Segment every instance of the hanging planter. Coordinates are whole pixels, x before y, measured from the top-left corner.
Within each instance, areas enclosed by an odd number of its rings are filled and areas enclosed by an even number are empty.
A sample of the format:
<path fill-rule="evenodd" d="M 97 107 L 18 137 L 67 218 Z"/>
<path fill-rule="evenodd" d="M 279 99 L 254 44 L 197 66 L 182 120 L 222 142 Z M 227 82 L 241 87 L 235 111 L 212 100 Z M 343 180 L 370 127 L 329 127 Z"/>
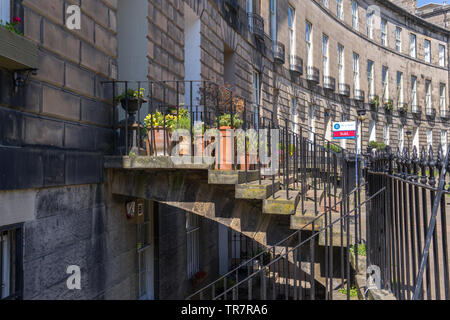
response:
<path fill-rule="evenodd" d="M 142 88 L 138 91 L 138 90 L 129 89 L 117 97 L 116 100 L 121 103 L 122 108 L 131 115 L 133 115 L 137 112 L 138 112 L 142 105 L 142 104 L 147 102 L 144 98 L 144 94 L 145 90 L 146 89 Z"/>

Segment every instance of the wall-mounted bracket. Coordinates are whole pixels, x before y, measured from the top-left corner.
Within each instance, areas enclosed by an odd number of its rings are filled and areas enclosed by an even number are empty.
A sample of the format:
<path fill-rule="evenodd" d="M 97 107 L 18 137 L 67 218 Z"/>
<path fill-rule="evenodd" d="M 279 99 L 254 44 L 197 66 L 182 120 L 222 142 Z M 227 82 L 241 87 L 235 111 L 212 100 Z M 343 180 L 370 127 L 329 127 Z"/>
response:
<path fill-rule="evenodd" d="M 20 87 L 24 87 L 27 82 L 28 82 L 30 74 L 36 75 L 38 69 L 32 68 L 33 69 L 15 70 L 13 74 L 14 91 L 16 95 L 18 92 Z"/>

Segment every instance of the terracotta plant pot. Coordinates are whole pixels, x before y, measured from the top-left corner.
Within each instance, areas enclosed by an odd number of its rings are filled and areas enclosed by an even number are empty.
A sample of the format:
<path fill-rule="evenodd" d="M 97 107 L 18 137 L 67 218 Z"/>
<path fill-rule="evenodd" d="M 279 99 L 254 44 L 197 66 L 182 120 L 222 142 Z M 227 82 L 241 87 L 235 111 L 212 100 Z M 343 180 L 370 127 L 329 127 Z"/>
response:
<path fill-rule="evenodd" d="M 189 151 L 191 146 L 189 139 L 185 139 L 187 138 L 182 136 L 180 137 L 179 148 L 179 155 L 181 156 L 185 155 L 189 155 Z"/>
<path fill-rule="evenodd" d="M 246 170 L 244 169 L 250 170 L 250 158 L 249 154 L 245 154 L 247 155 L 241 155 L 240 158 L 240 170 Z"/>
<path fill-rule="evenodd" d="M 220 170 L 232 170 L 232 163 L 233 155 L 231 154 L 232 150 L 232 144 L 233 142 L 230 135 L 231 133 L 231 126 L 223 126 L 219 128 L 219 130 L 222 137 L 220 141 L 220 152 L 216 152 L 216 168 Z M 219 166 L 219 156 L 220 158 L 220 169 Z"/>
<path fill-rule="evenodd" d="M 169 129 L 160 127 L 156 127 L 148 130 L 151 154 L 153 156 L 164 156 L 164 155 L 168 156 L 171 154 L 170 141 L 170 134 Z M 163 153 L 165 149 L 165 154 Z"/>

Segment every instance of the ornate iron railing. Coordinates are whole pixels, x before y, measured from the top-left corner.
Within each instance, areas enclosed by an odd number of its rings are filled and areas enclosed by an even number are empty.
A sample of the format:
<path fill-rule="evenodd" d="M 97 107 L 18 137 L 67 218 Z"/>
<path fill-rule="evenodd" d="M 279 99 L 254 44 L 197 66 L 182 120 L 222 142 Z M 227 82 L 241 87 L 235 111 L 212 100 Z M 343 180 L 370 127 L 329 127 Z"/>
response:
<path fill-rule="evenodd" d="M 368 208 L 368 237 L 367 242 L 369 263 L 380 268 L 381 282 L 382 288 L 390 290 L 399 299 L 415 299 L 449 299 L 449 250 L 447 237 L 450 227 L 447 217 L 447 198 L 450 194 L 447 173 L 449 168 L 448 155 L 443 153 L 440 146 L 436 157 L 431 146 L 427 154 L 423 146 L 420 156 L 415 146 L 411 155 L 407 148 L 402 152 L 392 153 L 390 148 L 370 154 L 367 174 L 368 192 L 369 196 L 381 188 L 386 188 L 385 201 L 380 203 L 373 207 Z"/>

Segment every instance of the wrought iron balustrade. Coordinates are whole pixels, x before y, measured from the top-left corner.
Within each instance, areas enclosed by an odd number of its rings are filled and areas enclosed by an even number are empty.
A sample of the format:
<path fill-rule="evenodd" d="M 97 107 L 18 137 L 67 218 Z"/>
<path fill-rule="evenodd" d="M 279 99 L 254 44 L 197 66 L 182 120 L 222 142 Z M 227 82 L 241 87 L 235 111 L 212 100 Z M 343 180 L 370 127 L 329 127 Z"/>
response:
<path fill-rule="evenodd" d="M 274 45 L 274 53 L 273 51 L 274 59 L 275 63 L 280 64 L 284 64 L 285 62 L 285 48 L 284 44 L 280 42 L 276 42 Z"/>
<path fill-rule="evenodd" d="M 346 97 L 350 97 L 350 85 L 343 83 L 339 83 L 339 94 Z"/>

